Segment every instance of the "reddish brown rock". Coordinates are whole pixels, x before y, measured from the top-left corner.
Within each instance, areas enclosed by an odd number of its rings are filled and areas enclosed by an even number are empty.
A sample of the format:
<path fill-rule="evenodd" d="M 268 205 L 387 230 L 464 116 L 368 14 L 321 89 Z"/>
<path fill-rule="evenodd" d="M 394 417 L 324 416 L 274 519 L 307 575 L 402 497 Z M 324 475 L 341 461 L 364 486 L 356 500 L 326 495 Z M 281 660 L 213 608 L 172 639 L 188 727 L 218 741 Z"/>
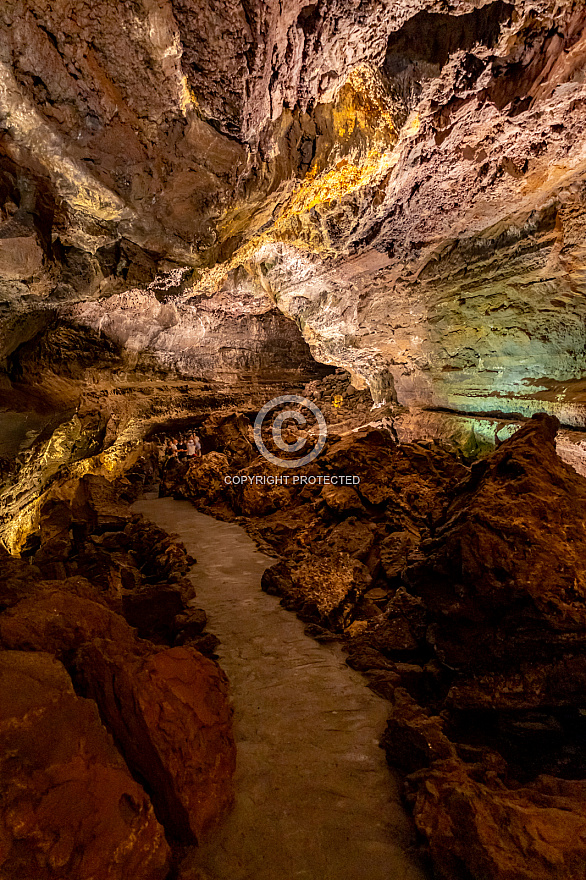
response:
<path fill-rule="evenodd" d="M 56 589 L 54 584 L 46 581 L 43 585 L 43 592 L 23 600 L 0 616 L 0 641 L 5 648 L 12 649 L 49 652 L 65 662 L 74 655 L 81 645 L 96 638 L 106 638 L 137 653 L 150 650 L 148 643 L 137 640 L 133 631 L 122 617 L 100 604 L 86 597 L 81 597 L 61 589 Z M 67 582 L 58 586 L 67 588 Z"/>
<path fill-rule="evenodd" d="M 586 533 L 584 529 L 584 511 L 586 507 L 586 480 L 559 459 L 554 446 L 558 421 L 552 417 L 540 415 L 531 419 L 490 457 L 476 464 L 470 477 L 462 483 L 434 540 L 423 543 L 420 555 L 407 573 L 413 590 L 423 597 L 435 620 L 433 638 L 439 656 L 453 666 L 478 665 L 481 669 L 492 663 L 507 663 L 559 657 L 564 653 L 586 651 Z"/>
<path fill-rule="evenodd" d="M 456 749 L 444 733 L 442 720 L 436 716 L 428 716 L 404 688 L 396 687 L 392 695 L 394 701 L 385 732 L 381 740 L 381 745 L 385 750 L 390 764 L 403 770 L 409 772 L 431 765 L 435 761 L 449 758 L 456 755 Z"/>
<path fill-rule="evenodd" d="M 335 486 L 330 484 L 323 487 L 321 491 L 321 497 L 331 512 L 335 514 L 343 515 L 350 512 L 364 512 L 364 506 L 356 491 L 350 486 Z"/>
<path fill-rule="evenodd" d="M 324 471 L 360 477 L 360 482 L 356 487 L 361 499 L 376 507 L 388 505 L 400 529 L 405 520 L 410 523 L 417 521 L 429 522 L 440 517 L 449 500 L 449 489 L 467 474 L 467 469 L 439 447 L 429 449 L 413 444 L 398 445 L 387 430 L 371 429 L 346 435 L 332 446 L 319 460 L 320 466 Z"/>
<path fill-rule="evenodd" d="M 212 501 L 226 487 L 225 477 L 230 475 L 231 469 L 228 459 L 223 453 L 213 451 L 191 462 L 185 474 L 183 485 L 178 486 L 179 494 L 186 497 L 200 498 L 207 501 Z"/>
<path fill-rule="evenodd" d="M 130 767 L 148 782 L 157 814 L 171 836 L 183 840 L 197 840 L 204 831 L 213 826 L 231 804 L 233 798 L 232 777 L 235 767 L 235 748 L 232 732 L 227 680 L 217 665 L 189 647 L 179 647 L 163 651 L 133 662 L 115 643 L 100 640 L 87 645 L 81 650 L 78 661 L 88 693 L 96 700 L 109 728 L 117 740 Z"/>
<path fill-rule="evenodd" d="M 406 564 L 409 553 L 419 542 L 419 536 L 411 531 L 396 531 L 387 536 L 382 543 L 380 552 L 381 560 L 381 564 L 386 577 L 391 582 L 400 577 L 402 571 Z"/>
<path fill-rule="evenodd" d="M 474 779 L 465 765 L 456 759 L 436 762 L 429 770 L 421 771 L 412 782 L 418 786 L 414 801 L 414 816 L 419 831 L 427 838 L 436 876 L 442 880 L 568 880 L 583 880 L 586 862 L 586 782 L 541 777 L 529 786 L 510 789 L 494 777 L 481 781 Z"/>
<path fill-rule="evenodd" d="M 231 413 L 227 415 L 219 414 L 213 414 L 200 426 L 199 433 L 203 451 L 207 453 L 214 451 L 226 456 L 232 469 L 236 471 L 248 465 L 252 460 L 258 456 L 258 452 L 254 444 L 253 431 L 249 420 L 241 413 Z"/>
<path fill-rule="evenodd" d="M 0 545 L 0 611 L 17 603 L 23 598 L 34 594 L 41 579 L 41 573 L 38 567 L 32 565 L 20 558 L 11 555 L 4 547 Z"/>
<path fill-rule="evenodd" d="M 134 780 L 101 723 L 95 702 L 75 696 L 70 679 L 62 665 L 47 653 L 0 652 L 0 702 L 2 709 L 0 732 L 1 795 L 0 802 L 0 877 L 4 880 L 87 880 L 93 878 L 104 880 L 164 880 L 170 867 L 169 848 L 147 795 Z"/>
<path fill-rule="evenodd" d="M 131 769 L 148 785 L 158 817 L 171 836 L 192 841 L 217 820 L 231 803 L 235 755 L 227 681 L 219 667 L 192 648 L 185 647 L 156 652 L 151 644 L 138 638 L 122 617 L 97 603 L 62 591 L 48 589 L 46 593 L 22 601 L 0 617 L 0 639 L 4 647 L 24 650 L 47 651 L 59 657 L 81 683 L 86 694 L 95 700 L 109 731 L 113 734 Z"/>

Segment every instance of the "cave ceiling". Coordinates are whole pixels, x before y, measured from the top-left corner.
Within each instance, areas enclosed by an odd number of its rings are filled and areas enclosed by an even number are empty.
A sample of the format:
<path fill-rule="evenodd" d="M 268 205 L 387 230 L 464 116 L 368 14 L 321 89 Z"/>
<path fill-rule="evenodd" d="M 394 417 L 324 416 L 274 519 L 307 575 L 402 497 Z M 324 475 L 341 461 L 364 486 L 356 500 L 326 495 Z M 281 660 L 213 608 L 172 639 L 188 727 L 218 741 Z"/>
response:
<path fill-rule="evenodd" d="M 582 428 L 586 418 L 585 284 L 586 114 L 586 8 L 579 2 L 460 2 L 368 0 L 122 0 L 7 0 L 0 11 L 0 295 L 1 403 L 5 409 L 66 407 L 109 382 L 188 381 L 252 384 L 308 369 L 310 360 L 348 368 L 358 386 L 369 385 L 375 402 L 458 412 L 526 416 L 542 408 L 557 414 L 565 425 Z"/>

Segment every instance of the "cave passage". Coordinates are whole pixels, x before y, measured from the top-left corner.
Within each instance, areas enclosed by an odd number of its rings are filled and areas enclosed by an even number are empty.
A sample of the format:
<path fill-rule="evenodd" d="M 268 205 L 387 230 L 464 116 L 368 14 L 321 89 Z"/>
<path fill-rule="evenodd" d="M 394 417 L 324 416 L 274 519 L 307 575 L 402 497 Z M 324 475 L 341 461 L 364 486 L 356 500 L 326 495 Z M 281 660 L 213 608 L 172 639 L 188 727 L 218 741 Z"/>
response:
<path fill-rule="evenodd" d="M 285 880 L 422 880 L 426 875 L 412 850 L 412 832 L 400 801 L 397 779 L 390 772 L 378 743 L 388 712 L 388 704 L 367 689 L 361 676 L 346 666 L 339 646 L 322 645 L 305 635 L 302 622 L 259 589 L 262 573 L 273 561 L 259 551 L 240 527 L 199 514 L 189 502 L 146 498 L 133 508 L 177 536 L 199 563 L 191 570 L 199 604 L 207 610 L 212 630 L 220 637 L 219 660 L 230 680 L 234 707 L 238 762 L 236 774 L 236 806 L 224 822 L 182 866 L 179 880 L 275 880 L 276 876 Z"/>

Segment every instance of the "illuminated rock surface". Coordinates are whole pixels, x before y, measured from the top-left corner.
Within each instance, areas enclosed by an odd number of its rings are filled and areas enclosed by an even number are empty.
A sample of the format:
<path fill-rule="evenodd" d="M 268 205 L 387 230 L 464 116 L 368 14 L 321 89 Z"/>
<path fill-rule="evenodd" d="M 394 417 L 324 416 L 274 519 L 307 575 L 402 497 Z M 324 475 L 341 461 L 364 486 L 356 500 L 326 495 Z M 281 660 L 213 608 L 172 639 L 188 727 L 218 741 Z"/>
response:
<path fill-rule="evenodd" d="M 0 658 L 3 715 L 0 730 L 2 753 L 2 805 L 0 809 L 3 845 L 0 857 L 0 876 L 16 880 L 62 876 L 83 880 L 94 875 L 109 880 L 131 876 L 147 880 L 165 880 L 170 864 L 170 851 L 147 795 L 133 779 L 100 720 L 95 702 L 75 696 L 70 679 L 62 665 L 46 652 L 1 651 Z"/>
<path fill-rule="evenodd" d="M 105 393 L 116 389 L 130 396 L 128 410 L 144 416 L 140 385 L 169 372 L 190 380 L 253 381 L 280 362 L 278 351 L 289 350 L 289 367 L 307 362 L 294 328 L 280 313 L 296 322 L 317 360 L 344 365 L 370 386 L 375 399 L 462 412 L 528 416 L 536 410 L 554 411 L 567 426 L 583 427 L 584 323 L 583 187 L 584 11 L 570 2 L 459 4 L 447 11 L 434 2 L 280 3 L 121 3 L 113 22 L 105 5 L 14 1 L 3 10 L 1 193 L 4 203 L 0 232 L 6 408 L 63 410 L 82 402 L 113 413 Z M 89 356 L 56 363 L 50 345 L 56 320 L 78 335 Z M 33 372 L 26 346 L 32 339 L 40 354 Z M 168 271 L 149 293 L 144 286 Z"/>

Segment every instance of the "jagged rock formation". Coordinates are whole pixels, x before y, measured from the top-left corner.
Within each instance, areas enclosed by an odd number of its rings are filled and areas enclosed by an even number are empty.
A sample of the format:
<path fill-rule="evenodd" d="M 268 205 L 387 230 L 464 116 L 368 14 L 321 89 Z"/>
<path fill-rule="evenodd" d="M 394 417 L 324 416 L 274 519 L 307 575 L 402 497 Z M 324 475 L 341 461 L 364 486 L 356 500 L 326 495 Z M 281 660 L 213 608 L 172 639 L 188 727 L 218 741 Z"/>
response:
<path fill-rule="evenodd" d="M 5 752 L 0 818 L 5 844 L 0 855 L 0 877 L 69 876 L 83 880 L 97 875 L 117 880 L 131 873 L 145 880 L 165 880 L 171 866 L 171 845 L 194 843 L 217 822 L 231 804 L 235 754 L 227 680 L 215 662 L 201 653 L 212 654 L 218 640 L 205 630 L 206 612 L 186 605 L 194 596 L 193 586 L 185 576 L 193 560 L 161 530 L 132 515 L 123 495 L 134 492 L 129 482 L 111 483 L 89 474 L 43 504 L 39 533 L 31 535 L 24 551 L 33 564 L 4 553 L 0 557 L 0 661 L 5 711 L 0 731 Z"/>
<path fill-rule="evenodd" d="M 288 484 L 267 482 L 280 470 L 260 457 L 238 470 L 229 450 L 206 453 L 201 462 L 184 466 L 181 480 L 173 473 L 170 488 L 181 497 L 192 497 L 201 509 L 242 522 L 253 535 L 277 552 L 281 560 L 263 574 L 263 587 L 307 622 L 308 632 L 320 639 L 343 638 L 350 666 L 364 673 L 372 688 L 391 702 L 390 717 L 382 743 L 390 762 L 406 775 L 406 794 L 418 828 L 426 839 L 437 875 L 448 880 L 510 880 L 514 877 L 579 878 L 585 858 L 583 830 L 586 760 L 582 703 L 586 678 L 584 627 L 585 580 L 583 543 L 586 481 L 556 455 L 557 419 L 543 414 L 534 417 L 487 458 L 468 466 L 438 444 L 397 444 L 387 430 L 356 431 L 330 440 L 318 460 L 289 474 Z M 350 486 L 324 482 L 333 475 L 352 475 Z"/>
<path fill-rule="evenodd" d="M 552 422 L 526 420 L 537 411 L 560 417 L 558 449 L 577 470 L 585 471 L 584 133 L 586 14 L 578 0 L 461 0 L 452 6 L 433 0 L 225 0 L 123 0 L 114 7 L 106 0 L 9 0 L 0 12 L 0 531 L 5 544 L 34 558 L 41 582 L 32 606 L 23 575 L 10 560 L 1 630 L 5 649 L 54 655 L 38 672 L 55 683 L 54 709 L 95 737 L 99 765 L 134 805 L 113 822 L 108 848 L 131 826 L 136 846 L 120 869 L 132 873 L 135 858 L 154 879 L 166 871 L 168 852 L 152 810 L 167 827 L 172 816 L 183 839 L 196 838 L 211 816 L 192 783 L 212 762 L 204 747 L 199 764 L 154 729 L 152 705 L 165 702 L 172 730 L 186 729 L 198 709 L 180 696 L 204 680 L 220 699 L 214 730 L 228 737 L 222 677 L 195 649 L 214 653 L 203 612 L 186 613 L 181 583 L 145 582 L 135 573 L 141 528 L 103 497 L 98 518 L 89 474 L 113 477 L 133 464 L 145 435 L 196 418 L 206 453 L 187 475 L 173 464 L 164 476 L 168 492 L 181 490 L 220 515 L 252 518 L 289 558 L 264 579 L 324 638 L 347 632 L 350 660 L 397 708 L 387 734 L 389 753 L 405 754 L 406 739 L 419 743 L 408 759 L 412 808 L 442 877 L 575 876 L 582 852 L 581 784 L 560 777 L 583 774 L 578 698 L 583 691 L 581 516 L 583 485 L 555 456 Z M 279 484 L 259 491 L 252 478 L 275 475 L 253 448 L 249 416 L 271 397 L 305 387 L 335 430 L 319 467 L 361 476 L 360 487 L 306 484 L 298 495 Z M 153 784 L 151 798 L 136 791 L 84 700 L 93 697 L 134 775 Z M 41 842 L 33 857 L 47 874 L 60 859 L 72 876 L 81 869 L 65 847 L 54 854 Z M 499 862 L 499 849 L 515 846 L 529 854 L 524 864 Z M 566 837 L 543 840 L 560 810 L 568 821 Z M 7 869 L 30 874 L 30 863 L 17 846 Z M 223 478 L 237 467 L 250 481 L 226 490 Z M 503 440 L 494 457 L 468 473 L 470 461 Z M 473 846 L 452 851 L 449 841 L 464 827 Z M 68 603 L 89 623 L 86 629 L 68 626 Z M 529 836 L 519 831 L 519 810 L 533 817 Z M 540 665 L 531 656 L 546 638 Z M 343 432 L 377 420 L 359 435 Z M 317 549 L 323 558 L 321 572 L 311 562 Z M 558 781 L 537 777 L 538 764 Z M 510 837 L 498 837 L 506 817 Z"/>

